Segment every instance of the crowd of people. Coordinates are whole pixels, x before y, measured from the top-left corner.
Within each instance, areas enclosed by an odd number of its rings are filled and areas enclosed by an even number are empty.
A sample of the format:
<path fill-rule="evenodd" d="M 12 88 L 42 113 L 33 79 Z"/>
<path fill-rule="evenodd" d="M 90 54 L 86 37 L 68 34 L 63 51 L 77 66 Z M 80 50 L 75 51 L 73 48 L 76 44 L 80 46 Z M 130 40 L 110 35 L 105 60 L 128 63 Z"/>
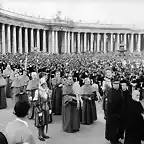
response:
<path fill-rule="evenodd" d="M 62 115 L 62 124 L 64 132 L 72 133 L 80 130 L 80 124 L 89 125 L 97 120 L 97 113 L 95 101 L 103 101 L 104 118 L 106 122 L 105 138 L 113 144 L 120 144 L 120 139 L 125 139 L 123 144 L 141 144 L 141 141 L 144 140 L 144 123 L 143 116 L 144 110 L 142 105 L 144 97 L 144 62 L 141 56 L 129 56 L 131 55 L 119 56 L 113 54 L 115 53 L 107 54 L 84 53 L 78 54 L 64 54 L 60 55 L 37 52 L 33 52 L 25 55 L 18 54 L 14 55 L 10 54 L 6 55 L 1 55 L 0 62 L 0 109 L 4 109 L 7 107 L 6 98 L 11 98 L 13 102 L 14 110 L 15 115 L 18 117 L 17 121 L 21 120 L 28 115 L 28 119 L 34 119 L 35 125 L 38 129 L 38 138 L 42 141 L 44 141 L 50 137 L 46 134 L 48 130 L 48 124 L 53 121 L 53 115 Z M 6 136 L 10 144 L 16 139 L 20 139 L 15 137 L 23 137 L 23 132 L 21 135 L 14 135 L 13 140 L 9 131 L 10 127 L 14 127 L 15 123 L 7 125 L 6 132 Z M 34 143 L 33 139 L 30 140 L 29 138 L 24 138 L 23 142 L 32 141 L 31 143 Z M 20 129 L 15 129 L 15 134 L 18 130 L 20 134 Z M 18 121 L 15 126 L 18 126 Z M 24 103 L 27 108 L 25 109 Z M 21 114 L 21 110 L 24 112 Z"/>

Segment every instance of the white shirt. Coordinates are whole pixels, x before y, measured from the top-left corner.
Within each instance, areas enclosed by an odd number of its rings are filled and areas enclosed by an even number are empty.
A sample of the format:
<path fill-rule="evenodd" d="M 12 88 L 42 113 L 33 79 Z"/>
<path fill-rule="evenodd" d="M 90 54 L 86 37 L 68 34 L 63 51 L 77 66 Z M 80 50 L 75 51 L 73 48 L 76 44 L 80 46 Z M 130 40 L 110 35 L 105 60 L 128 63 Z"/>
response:
<path fill-rule="evenodd" d="M 73 89 L 75 95 L 76 94 L 80 94 L 81 90 L 80 92 L 81 89 L 79 83 L 80 82 L 74 82 L 72 89 Z"/>
<path fill-rule="evenodd" d="M 36 90 L 35 93 L 34 99 L 32 100 L 38 100 L 38 96 L 40 93 L 40 96 L 46 99 L 47 99 L 47 95 L 48 96 L 46 92 L 44 91 L 38 90 L 40 91 Z M 38 94 L 38 92 L 39 92 L 39 93 Z"/>
<path fill-rule="evenodd" d="M 17 118 L 15 119 L 18 121 L 19 121 L 23 123 L 28 127 L 28 123 L 25 121 L 21 119 Z"/>

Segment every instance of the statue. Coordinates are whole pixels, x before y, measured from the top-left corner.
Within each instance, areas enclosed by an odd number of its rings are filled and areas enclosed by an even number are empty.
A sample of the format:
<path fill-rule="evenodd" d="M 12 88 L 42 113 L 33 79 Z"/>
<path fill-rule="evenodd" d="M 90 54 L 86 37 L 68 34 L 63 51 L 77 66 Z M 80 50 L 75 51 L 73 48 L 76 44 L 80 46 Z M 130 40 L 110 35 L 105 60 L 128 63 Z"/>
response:
<path fill-rule="evenodd" d="M 58 11 L 56 15 L 56 20 L 61 20 L 61 11 Z"/>

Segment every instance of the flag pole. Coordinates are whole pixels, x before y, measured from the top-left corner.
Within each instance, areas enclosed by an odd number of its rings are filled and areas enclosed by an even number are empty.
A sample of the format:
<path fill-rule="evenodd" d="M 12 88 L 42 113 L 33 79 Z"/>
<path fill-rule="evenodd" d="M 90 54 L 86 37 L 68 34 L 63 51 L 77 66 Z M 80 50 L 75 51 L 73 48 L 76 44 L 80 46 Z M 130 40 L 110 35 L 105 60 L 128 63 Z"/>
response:
<path fill-rule="evenodd" d="M 24 64 L 25 71 L 27 71 L 27 65 L 28 57 L 26 52 L 25 62 L 25 66 Z"/>

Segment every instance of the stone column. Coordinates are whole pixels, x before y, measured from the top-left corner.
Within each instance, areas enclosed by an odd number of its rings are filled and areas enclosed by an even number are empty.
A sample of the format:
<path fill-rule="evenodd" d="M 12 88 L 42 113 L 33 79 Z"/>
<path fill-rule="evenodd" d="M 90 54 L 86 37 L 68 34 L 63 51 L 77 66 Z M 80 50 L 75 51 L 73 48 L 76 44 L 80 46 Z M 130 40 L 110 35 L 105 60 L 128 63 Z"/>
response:
<path fill-rule="evenodd" d="M 96 34 L 94 32 L 94 52 L 96 52 Z"/>
<path fill-rule="evenodd" d="M 117 33 L 117 45 L 115 51 L 119 50 L 120 40 L 120 35 L 121 34 Z"/>
<path fill-rule="evenodd" d="M 48 53 L 52 53 L 52 31 L 48 31 Z"/>
<path fill-rule="evenodd" d="M 124 33 L 124 44 L 127 50 L 127 35 L 128 34 Z"/>
<path fill-rule="evenodd" d="M 8 53 L 11 53 L 11 45 L 10 40 L 11 42 L 10 35 L 10 25 L 8 25 L 7 30 L 7 35 L 8 47 Z"/>
<path fill-rule="evenodd" d="M 28 30 L 29 29 L 25 28 L 25 53 L 28 53 Z"/>
<path fill-rule="evenodd" d="M 71 52 L 70 49 L 70 32 L 68 32 L 68 43 L 67 52 L 70 53 Z"/>
<path fill-rule="evenodd" d="M 17 53 L 16 44 L 16 28 L 17 27 L 13 26 L 13 34 L 12 35 L 13 39 L 12 46 L 12 50 L 14 54 Z"/>
<path fill-rule="evenodd" d="M 55 53 L 58 54 L 59 53 L 58 48 L 58 31 L 55 31 Z"/>
<path fill-rule="evenodd" d="M 98 32 L 97 34 L 97 52 L 100 52 L 100 40 L 101 36 Z"/>
<path fill-rule="evenodd" d="M 2 54 L 5 54 L 6 52 L 6 47 L 5 34 L 5 24 L 2 24 Z"/>
<path fill-rule="evenodd" d="M 105 32 L 104 35 L 104 44 L 103 42 L 104 46 L 103 44 L 104 49 L 104 53 L 107 53 L 107 46 L 106 48 L 107 44 L 106 46 L 107 38 L 107 36 Z"/>
<path fill-rule="evenodd" d="M 52 48 L 51 52 L 54 53 L 55 53 L 55 34 L 53 29 L 52 32 Z"/>
<path fill-rule="evenodd" d="M 77 46 L 78 50 L 77 52 L 80 53 L 81 52 L 80 49 L 81 48 L 80 45 L 80 33 L 78 33 L 78 40 L 77 38 L 78 42 L 78 48 Z"/>
<path fill-rule="evenodd" d="M 139 32 L 138 37 L 137 48 L 137 52 L 140 52 L 141 50 L 141 34 Z"/>
<path fill-rule="evenodd" d="M 48 51 L 46 49 L 46 32 L 47 31 L 43 30 L 43 52 L 44 52 Z"/>
<path fill-rule="evenodd" d="M 133 53 L 134 47 L 134 35 L 135 34 L 131 33 L 130 44 L 130 48 L 129 49 L 130 53 Z"/>
<path fill-rule="evenodd" d="M 84 33 L 84 52 L 88 51 L 87 50 L 86 39 L 87 41 L 86 37 L 86 33 Z"/>
<path fill-rule="evenodd" d="M 34 40 L 33 29 L 31 29 L 31 51 L 34 47 Z"/>
<path fill-rule="evenodd" d="M 93 52 L 93 46 L 94 36 L 92 32 L 91 35 L 91 42 L 90 47 L 91 45 L 90 51 Z"/>
<path fill-rule="evenodd" d="M 23 28 L 19 27 L 19 53 L 23 54 L 21 53 L 23 53 L 22 44 L 22 29 Z"/>
<path fill-rule="evenodd" d="M 110 51 L 113 52 L 113 33 L 111 33 L 110 36 Z"/>
<path fill-rule="evenodd" d="M 64 37 L 64 53 L 67 53 L 67 32 L 65 30 Z"/>
<path fill-rule="evenodd" d="M 81 33 L 81 38 L 80 38 L 81 40 L 80 44 L 81 42 L 81 48 L 80 48 L 82 53 L 83 52 L 84 52 L 83 46 L 84 48 L 83 41 L 83 35 Z"/>
<path fill-rule="evenodd" d="M 37 34 L 37 47 L 39 50 L 40 52 L 40 34 L 39 29 L 36 30 Z"/>
<path fill-rule="evenodd" d="M 74 32 L 72 32 L 71 35 L 71 52 L 74 53 Z"/>

